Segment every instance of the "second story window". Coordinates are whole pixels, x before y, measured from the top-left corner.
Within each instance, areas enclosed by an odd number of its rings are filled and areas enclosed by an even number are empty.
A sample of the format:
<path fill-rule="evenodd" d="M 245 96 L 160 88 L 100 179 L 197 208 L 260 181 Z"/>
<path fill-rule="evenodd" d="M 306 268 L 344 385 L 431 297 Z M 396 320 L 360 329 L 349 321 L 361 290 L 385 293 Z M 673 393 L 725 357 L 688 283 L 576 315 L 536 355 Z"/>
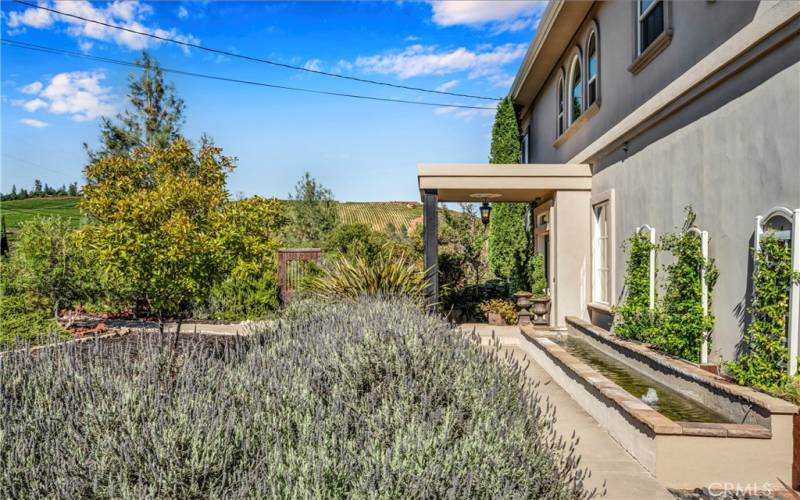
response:
<path fill-rule="evenodd" d="M 557 93 L 558 97 L 557 108 L 557 126 L 558 136 L 562 135 L 565 129 L 564 122 L 565 124 L 565 111 L 566 111 L 564 82 L 563 69 L 562 74 L 559 79 L 558 84 Z"/>
<path fill-rule="evenodd" d="M 587 62 L 587 107 L 590 106 L 596 102 L 598 93 L 597 89 L 598 85 L 598 63 L 597 36 L 596 32 L 592 32 L 589 37 L 588 41 L 586 54 Z"/>
<path fill-rule="evenodd" d="M 639 54 L 643 53 L 665 30 L 665 13 L 664 0 L 637 0 L 638 6 L 637 41 L 637 48 Z"/>
<path fill-rule="evenodd" d="M 579 56 L 576 56 L 573 60 L 570 71 L 570 86 L 569 97 L 570 101 L 569 116 L 569 123 L 570 125 L 576 121 L 581 116 L 583 109 L 583 92 L 581 68 L 581 61 Z"/>

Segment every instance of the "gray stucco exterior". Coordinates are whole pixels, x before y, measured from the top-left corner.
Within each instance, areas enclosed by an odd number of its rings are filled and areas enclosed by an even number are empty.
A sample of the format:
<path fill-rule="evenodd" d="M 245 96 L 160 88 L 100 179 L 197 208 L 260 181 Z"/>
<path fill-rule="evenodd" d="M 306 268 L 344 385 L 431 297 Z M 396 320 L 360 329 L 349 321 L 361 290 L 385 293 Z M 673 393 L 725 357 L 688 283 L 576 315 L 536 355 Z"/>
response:
<path fill-rule="evenodd" d="M 615 277 L 612 303 L 622 295 L 626 255 L 621 249 L 623 240 L 632 234 L 634 228 L 646 223 L 656 227 L 659 235 L 682 226 L 685 206 L 691 206 L 698 215 L 698 225 L 710 233 L 710 254 L 721 272 L 713 297 L 713 311 L 717 320 L 712 339 L 711 359 L 733 359 L 746 324 L 752 262 L 750 251 L 753 242 L 754 218 L 776 206 L 800 209 L 800 16 L 793 16 L 774 33 L 748 48 L 713 77 L 687 91 L 681 102 L 642 122 L 635 131 L 619 137 L 618 146 L 608 147 L 579 160 L 592 165 L 592 198 L 613 191 L 613 243 L 616 249 L 611 271 Z M 699 2 L 669 2 L 672 33 L 671 42 L 635 75 L 629 68 L 634 58 L 635 2 L 597 2 L 576 26 L 573 41 L 564 47 L 562 58 L 531 103 L 518 103 L 523 131 L 530 133 L 530 163 L 569 163 L 679 77 L 697 69 L 698 63 L 713 57 L 720 46 L 774 6 L 776 2 Z M 576 45 L 585 51 L 585 40 L 594 25 L 599 33 L 599 103 L 589 116 L 557 141 L 556 90 L 562 66 L 566 72 Z M 604 314 L 590 314 L 595 321 L 602 322 Z M 661 265 L 669 257 L 661 256 Z"/>

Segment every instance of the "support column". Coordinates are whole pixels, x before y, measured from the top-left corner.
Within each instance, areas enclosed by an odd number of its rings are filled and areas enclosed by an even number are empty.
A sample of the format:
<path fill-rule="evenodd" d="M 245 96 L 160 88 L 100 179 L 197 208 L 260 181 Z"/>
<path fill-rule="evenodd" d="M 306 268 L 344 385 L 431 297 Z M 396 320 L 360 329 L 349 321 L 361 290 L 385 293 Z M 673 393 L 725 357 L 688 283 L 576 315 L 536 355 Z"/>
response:
<path fill-rule="evenodd" d="M 425 190 L 423 194 L 423 224 L 424 234 L 423 238 L 424 246 L 424 266 L 426 270 L 428 281 L 428 288 L 427 292 L 429 304 L 433 305 L 439 302 L 438 267 L 438 216 L 437 212 L 438 198 L 438 190 Z"/>

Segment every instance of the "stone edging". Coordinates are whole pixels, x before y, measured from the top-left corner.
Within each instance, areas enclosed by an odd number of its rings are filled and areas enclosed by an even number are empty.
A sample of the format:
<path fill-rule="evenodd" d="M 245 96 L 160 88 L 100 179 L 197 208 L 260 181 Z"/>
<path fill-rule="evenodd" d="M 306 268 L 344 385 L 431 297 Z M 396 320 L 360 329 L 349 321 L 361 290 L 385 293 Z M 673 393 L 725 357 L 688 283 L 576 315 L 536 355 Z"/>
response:
<path fill-rule="evenodd" d="M 700 384 L 712 387 L 717 390 L 736 398 L 740 398 L 773 414 L 799 414 L 798 406 L 786 401 L 751 388 L 739 385 L 724 378 L 709 372 L 690 362 L 659 353 L 638 342 L 621 339 L 606 330 L 591 324 L 576 317 L 569 316 L 565 318 L 568 325 L 602 342 L 613 344 L 625 350 L 631 351 L 676 374 Z"/>
<path fill-rule="evenodd" d="M 583 385 L 591 388 L 621 412 L 644 426 L 654 435 L 677 435 L 719 437 L 770 439 L 772 435 L 771 431 L 763 426 L 750 424 L 712 423 L 676 422 L 661 414 L 626 391 L 609 379 L 569 353 L 549 338 L 536 336 L 523 331 L 522 334 L 530 341 L 538 346 L 556 363 L 563 369 L 571 374 Z"/>

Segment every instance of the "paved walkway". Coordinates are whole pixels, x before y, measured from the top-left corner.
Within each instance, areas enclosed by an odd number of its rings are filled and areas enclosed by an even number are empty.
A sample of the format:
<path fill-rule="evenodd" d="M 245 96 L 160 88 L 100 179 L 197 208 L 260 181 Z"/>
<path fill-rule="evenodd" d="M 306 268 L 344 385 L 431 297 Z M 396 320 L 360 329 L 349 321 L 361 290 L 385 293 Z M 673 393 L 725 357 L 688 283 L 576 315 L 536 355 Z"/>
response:
<path fill-rule="evenodd" d="M 556 406 L 557 418 L 556 429 L 566 437 L 570 436 L 574 430 L 580 439 L 577 449 L 582 458 L 581 463 L 593 473 L 587 482 L 589 488 L 596 488 L 602 492 L 604 480 L 607 493 L 605 498 L 618 500 L 667 499 L 675 500 L 673 496 L 660 484 L 630 455 L 539 366 L 531 360 L 527 373 L 529 377 L 540 382 L 539 391 Z M 516 327 L 503 327 L 475 324 L 461 326 L 469 330 L 475 329 L 484 342 L 489 342 L 493 331 L 500 340 L 502 347 L 512 352 L 515 357 L 522 360 L 527 349 L 532 348 Z"/>

